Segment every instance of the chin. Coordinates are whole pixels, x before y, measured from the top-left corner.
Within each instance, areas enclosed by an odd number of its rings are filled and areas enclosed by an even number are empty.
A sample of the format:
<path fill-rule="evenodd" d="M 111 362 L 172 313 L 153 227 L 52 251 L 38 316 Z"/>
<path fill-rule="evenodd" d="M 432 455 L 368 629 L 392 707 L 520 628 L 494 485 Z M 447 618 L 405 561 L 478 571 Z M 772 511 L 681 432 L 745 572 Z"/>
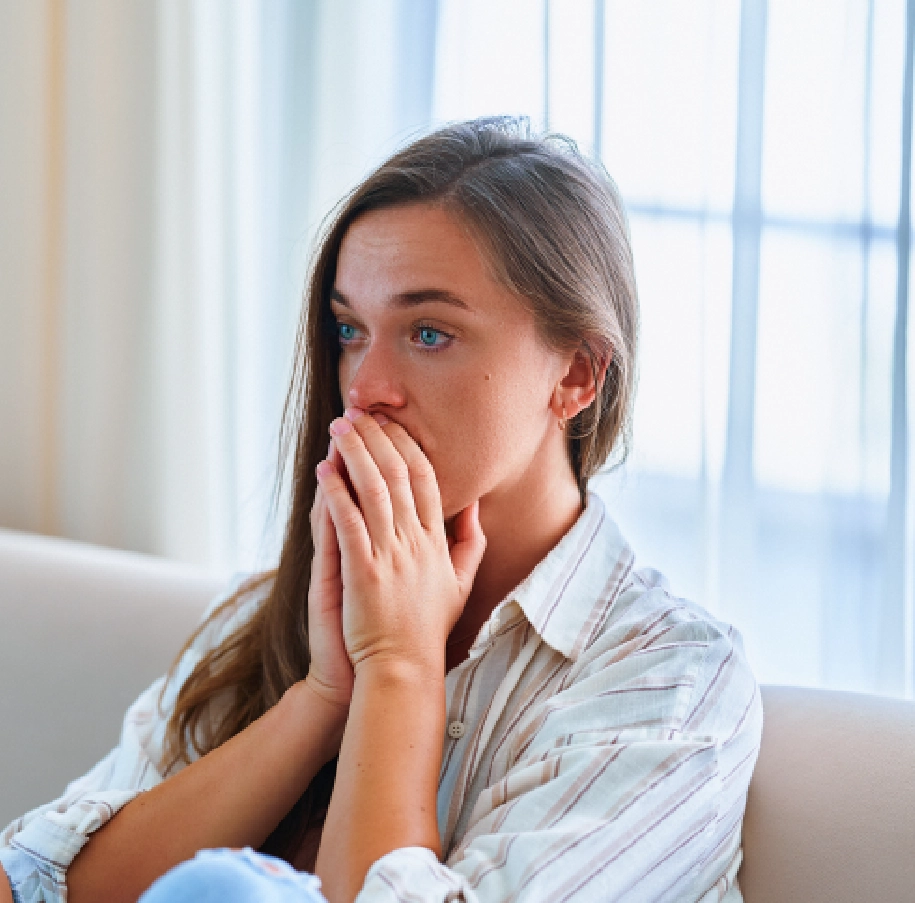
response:
<path fill-rule="evenodd" d="M 442 502 L 443 518 L 446 523 L 450 522 L 462 510 L 474 500 L 472 499 L 462 502 L 465 492 L 458 496 L 453 493 L 440 489 Z"/>
<path fill-rule="evenodd" d="M 441 491 L 443 518 L 447 524 L 462 511 L 474 502 L 479 499 L 481 504 L 485 504 L 485 499 L 489 490 L 483 486 L 477 485 L 467 490 L 456 492 Z"/>
<path fill-rule="evenodd" d="M 458 513 L 463 509 L 450 505 L 443 499 L 443 519 L 446 524 L 451 522 Z"/>
<path fill-rule="evenodd" d="M 444 521 L 449 522 L 464 509 L 479 499 L 482 505 L 486 503 L 486 499 L 500 484 L 500 474 L 495 468 L 474 466 L 460 469 L 455 472 L 441 476 L 436 471 Z"/>

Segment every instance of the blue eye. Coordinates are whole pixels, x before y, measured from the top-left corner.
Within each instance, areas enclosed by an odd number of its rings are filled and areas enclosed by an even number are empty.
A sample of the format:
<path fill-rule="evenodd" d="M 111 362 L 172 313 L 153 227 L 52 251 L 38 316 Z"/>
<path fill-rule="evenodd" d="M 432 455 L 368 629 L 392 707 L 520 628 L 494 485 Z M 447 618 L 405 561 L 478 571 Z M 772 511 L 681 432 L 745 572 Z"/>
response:
<path fill-rule="evenodd" d="M 448 333 L 436 327 L 426 324 L 415 324 L 412 339 L 412 341 L 417 342 L 419 347 L 428 351 L 443 351 L 451 345 L 454 337 Z"/>
<path fill-rule="evenodd" d="M 341 341 L 346 342 L 352 341 L 355 337 L 356 330 L 351 324 L 341 323 L 337 325 L 338 337 Z"/>

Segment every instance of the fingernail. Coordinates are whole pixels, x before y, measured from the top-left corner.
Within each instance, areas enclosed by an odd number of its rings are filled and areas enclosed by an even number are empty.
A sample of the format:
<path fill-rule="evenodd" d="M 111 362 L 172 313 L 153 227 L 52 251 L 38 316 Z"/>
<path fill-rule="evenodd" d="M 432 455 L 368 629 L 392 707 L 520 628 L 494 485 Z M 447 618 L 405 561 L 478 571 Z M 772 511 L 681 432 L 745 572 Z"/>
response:
<path fill-rule="evenodd" d="M 364 413 L 361 409 L 354 407 L 345 410 L 344 415 L 347 418 L 351 421 L 354 421 L 364 414 Z"/>
<path fill-rule="evenodd" d="M 332 465 L 327 460 L 323 460 L 316 466 L 316 472 L 319 479 L 325 477 L 333 471 Z"/>
<path fill-rule="evenodd" d="M 380 413 L 372 414 L 377 423 L 381 426 L 383 426 L 389 422 L 389 418 L 384 415 Z"/>
<path fill-rule="evenodd" d="M 352 425 L 347 418 L 338 418 L 331 423 L 329 429 L 330 433 L 336 436 L 344 435 L 353 429 Z"/>

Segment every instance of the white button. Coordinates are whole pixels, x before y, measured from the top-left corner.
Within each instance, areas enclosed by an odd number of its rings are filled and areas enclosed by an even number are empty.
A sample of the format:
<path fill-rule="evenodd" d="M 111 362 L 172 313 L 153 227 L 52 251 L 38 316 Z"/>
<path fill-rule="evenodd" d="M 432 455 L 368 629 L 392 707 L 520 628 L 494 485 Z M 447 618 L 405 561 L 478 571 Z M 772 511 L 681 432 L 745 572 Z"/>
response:
<path fill-rule="evenodd" d="M 466 729 L 464 723 L 457 721 L 452 721 L 448 727 L 448 733 L 451 738 L 456 739 L 460 739 L 464 734 Z"/>

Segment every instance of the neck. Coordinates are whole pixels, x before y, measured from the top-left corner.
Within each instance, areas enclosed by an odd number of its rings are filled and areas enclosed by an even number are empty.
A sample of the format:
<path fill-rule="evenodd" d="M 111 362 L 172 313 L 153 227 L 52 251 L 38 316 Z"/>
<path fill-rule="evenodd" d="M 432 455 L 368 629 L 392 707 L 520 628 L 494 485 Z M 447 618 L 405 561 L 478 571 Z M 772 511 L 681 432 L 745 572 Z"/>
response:
<path fill-rule="evenodd" d="M 487 539 L 487 548 L 474 580 L 473 587 L 463 612 L 451 633 L 451 645 L 455 651 L 452 659 L 462 660 L 479 629 L 506 595 L 528 576 L 533 569 L 555 546 L 580 516 L 583 504 L 571 467 L 566 460 L 565 467 L 546 469 L 557 476 L 547 480 L 545 472 L 533 473 L 513 486 L 485 495 L 480 501 L 480 522 Z"/>

